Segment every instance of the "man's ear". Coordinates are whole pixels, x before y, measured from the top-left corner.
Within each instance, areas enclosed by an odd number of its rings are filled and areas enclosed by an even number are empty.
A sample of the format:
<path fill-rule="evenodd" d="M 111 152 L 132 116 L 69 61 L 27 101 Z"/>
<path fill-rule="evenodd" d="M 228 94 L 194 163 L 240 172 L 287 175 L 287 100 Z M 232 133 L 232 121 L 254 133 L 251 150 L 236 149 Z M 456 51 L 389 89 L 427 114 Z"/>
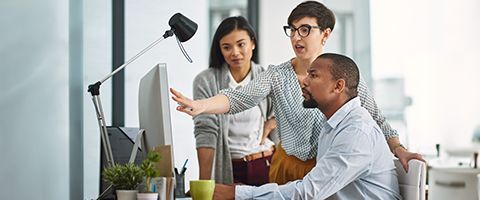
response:
<path fill-rule="evenodd" d="M 339 94 L 341 94 L 345 89 L 345 85 L 346 83 L 344 79 L 338 79 L 336 82 L 334 91 Z"/>

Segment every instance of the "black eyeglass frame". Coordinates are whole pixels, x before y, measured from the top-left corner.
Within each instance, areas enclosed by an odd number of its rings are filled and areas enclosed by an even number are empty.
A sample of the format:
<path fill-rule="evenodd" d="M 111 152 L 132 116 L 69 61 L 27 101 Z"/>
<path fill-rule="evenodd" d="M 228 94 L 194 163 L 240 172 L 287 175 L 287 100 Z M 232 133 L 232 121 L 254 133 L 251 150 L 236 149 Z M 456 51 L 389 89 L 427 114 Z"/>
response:
<path fill-rule="evenodd" d="M 288 32 L 292 33 L 295 32 L 297 32 L 298 35 L 302 37 L 307 37 L 310 33 L 312 28 L 317 28 L 321 30 L 321 27 L 319 26 L 313 26 L 306 24 L 308 25 L 303 24 L 305 25 L 302 25 L 297 28 L 296 28 L 292 26 L 283 26 L 284 32 L 285 33 L 287 37 L 292 37 L 295 35 L 293 34 L 290 35 Z M 306 35 L 302 35 L 299 30 L 302 28 L 307 28 L 308 31 Z M 288 31 L 287 30 L 288 28 Z"/>

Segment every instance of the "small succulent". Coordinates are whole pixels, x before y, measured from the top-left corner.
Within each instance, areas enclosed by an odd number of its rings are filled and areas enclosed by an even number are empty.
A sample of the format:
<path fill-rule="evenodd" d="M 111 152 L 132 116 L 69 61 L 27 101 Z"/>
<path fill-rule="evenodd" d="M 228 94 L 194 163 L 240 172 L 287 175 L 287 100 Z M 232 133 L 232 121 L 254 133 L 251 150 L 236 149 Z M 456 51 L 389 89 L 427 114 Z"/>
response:
<path fill-rule="evenodd" d="M 105 168 L 103 171 L 103 179 L 107 182 L 113 185 L 116 190 L 136 190 L 138 186 L 143 180 L 143 173 L 142 169 L 138 166 L 131 163 L 122 165 L 120 164 L 116 164 L 110 167 Z"/>

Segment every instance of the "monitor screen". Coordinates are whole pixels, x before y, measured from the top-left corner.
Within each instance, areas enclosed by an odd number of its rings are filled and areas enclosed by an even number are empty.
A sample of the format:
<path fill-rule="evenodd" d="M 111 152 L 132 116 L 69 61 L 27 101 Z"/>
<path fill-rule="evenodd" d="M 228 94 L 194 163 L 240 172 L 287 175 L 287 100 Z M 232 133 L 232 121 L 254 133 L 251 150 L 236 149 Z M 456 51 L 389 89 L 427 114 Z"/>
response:
<path fill-rule="evenodd" d="M 171 169 L 169 172 L 173 173 L 173 147 L 170 110 L 169 101 L 169 91 L 166 64 L 162 63 L 155 66 L 141 79 L 139 87 L 139 127 L 145 130 L 144 140 L 147 151 L 149 151 L 158 146 L 169 145 L 171 146 Z"/>

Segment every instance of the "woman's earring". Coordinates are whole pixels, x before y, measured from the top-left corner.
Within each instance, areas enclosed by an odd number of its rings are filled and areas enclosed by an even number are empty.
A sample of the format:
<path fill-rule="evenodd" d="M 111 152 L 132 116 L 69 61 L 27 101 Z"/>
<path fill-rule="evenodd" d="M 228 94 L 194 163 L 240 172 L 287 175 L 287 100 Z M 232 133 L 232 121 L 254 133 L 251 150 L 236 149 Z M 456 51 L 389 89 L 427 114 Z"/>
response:
<path fill-rule="evenodd" d="M 323 40 L 322 43 L 322 45 L 325 45 L 326 44 L 326 40 Z"/>

